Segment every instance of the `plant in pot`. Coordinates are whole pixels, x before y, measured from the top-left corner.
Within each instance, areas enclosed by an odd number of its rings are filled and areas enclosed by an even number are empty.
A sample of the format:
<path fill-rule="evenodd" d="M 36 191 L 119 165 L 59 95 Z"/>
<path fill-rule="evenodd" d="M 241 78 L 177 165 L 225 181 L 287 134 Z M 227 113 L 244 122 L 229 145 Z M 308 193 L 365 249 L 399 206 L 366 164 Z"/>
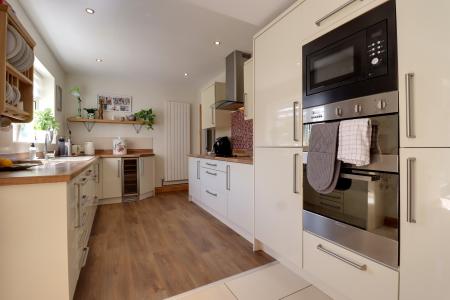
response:
<path fill-rule="evenodd" d="M 87 118 L 90 119 L 95 119 L 95 116 L 98 109 L 96 108 L 84 108 L 84 109 L 87 113 Z"/>
<path fill-rule="evenodd" d="M 53 140 L 54 132 L 59 129 L 59 124 L 56 120 L 51 109 L 49 108 L 48 108 L 44 110 L 36 112 L 36 119 L 34 125 L 34 129 L 47 132 L 45 134 L 44 154 L 47 155 L 48 149 L 48 143 L 52 141 Z"/>
<path fill-rule="evenodd" d="M 144 109 L 139 111 L 134 114 L 137 120 L 142 121 L 143 121 L 143 123 L 146 127 L 148 129 L 152 129 L 153 131 L 153 127 L 155 120 L 156 116 L 153 112 L 151 108 L 147 110 Z"/>

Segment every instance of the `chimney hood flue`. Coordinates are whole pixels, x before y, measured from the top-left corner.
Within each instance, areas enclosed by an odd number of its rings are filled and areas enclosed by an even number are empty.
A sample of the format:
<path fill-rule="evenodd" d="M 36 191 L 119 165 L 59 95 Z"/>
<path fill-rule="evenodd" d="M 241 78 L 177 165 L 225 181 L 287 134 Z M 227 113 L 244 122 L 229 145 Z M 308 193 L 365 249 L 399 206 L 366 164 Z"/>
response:
<path fill-rule="evenodd" d="M 226 58 L 226 84 L 225 99 L 219 100 L 221 101 L 216 101 L 215 105 L 216 109 L 221 110 L 227 110 L 234 111 L 244 106 L 244 62 L 251 58 L 251 54 L 246 53 L 236 50 L 229 54 Z"/>

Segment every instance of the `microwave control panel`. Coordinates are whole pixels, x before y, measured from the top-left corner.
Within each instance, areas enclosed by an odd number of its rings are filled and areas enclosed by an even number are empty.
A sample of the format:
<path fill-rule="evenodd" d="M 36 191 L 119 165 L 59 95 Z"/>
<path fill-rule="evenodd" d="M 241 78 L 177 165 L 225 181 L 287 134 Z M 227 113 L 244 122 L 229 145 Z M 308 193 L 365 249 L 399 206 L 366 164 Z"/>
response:
<path fill-rule="evenodd" d="M 386 21 L 383 21 L 367 29 L 366 34 L 367 47 L 368 69 L 368 77 L 371 78 L 384 75 L 388 73 L 387 48 L 387 28 Z"/>

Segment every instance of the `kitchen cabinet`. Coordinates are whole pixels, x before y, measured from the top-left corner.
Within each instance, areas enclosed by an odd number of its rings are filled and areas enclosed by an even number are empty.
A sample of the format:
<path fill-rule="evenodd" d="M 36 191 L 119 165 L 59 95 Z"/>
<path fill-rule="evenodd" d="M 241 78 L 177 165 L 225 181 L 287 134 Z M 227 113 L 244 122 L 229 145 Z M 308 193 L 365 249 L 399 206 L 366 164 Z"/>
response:
<path fill-rule="evenodd" d="M 189 197 L 191 201 L 200 201 L 201 199 L 201 190 L 200 169 L 200 162 L 201 160 L 199 158 L 189 157 Z"/>
<path fill-rule="evenodd" d="M 450 112 L 449 102 L 450 96 L 450 58 L 448 54 L 450 46 L 450 37 L 448 33 L 450 22 L 448 15 L 450 8 L 450 2 L 442 0 L 433 1 L 432 5 L 424 1 L 397 0 L 397 26 L 399 69 L 400 147 L 450 147 L 450 123 L 448 119 Z"/>
<path fill-rule="evenodd" d="M 414 149 L 401 149 L 400 154 L 400 200 L 400 215 L 401 219 L 400 228 L 400 266 L 401 270 L 400 285 L 400 300 L 439 299 L 448 299 L 450 292 L 448 281 L 450 277 L 450 243 L 448 236 L 450 225 L 450 149 L 434 149 L 416 148 Z"/>
<path fill-rule="evenodd" d="M 255 235 L 257 240 L 263 243 L 264 247 L 270 248 L 277 259 L 295 271 L 299 272 L 302 265 L 302 165 L 302 148 L 256 148 L 255 153 Z"/>
<path fill-rule="evenodd" d="M 102 178 L 103 192 L 103 199 L 111 198 L 122 197 L 122 174 L 121 170 L 122 158 L 103 158 L 102 167 L 103 174 Z"/>
<path fill-rule="evenodd" d="M 227 213 L 228 219 L 236 225 L 248 233 L 253 233 L 253 226 L 252 222 L 253 218 L 253 196 L 254 174 L 253 165 L 234 163 L 227 163 L 227 170 L 226 174 L 228 178 L 227 181 L 228 199 L 227 208 L 228 206 Z"/>
<path fill-rule="evenodd" d="M 226 131 L 230 129 L 231 123 L 231 119 L 230 112 L 226 111 L 216 110 L 215 107 L 215 101 L 225 100 L 225 83 L 220 82 L 216 82 L 211 85 L 202 91 L 201 95 L 202 113 L 202 129 L 212 128 L 216 128 L 216 131 Z"/>
<path fill-rule="evenodd" d="M 201 197 L 202 203 L 206 205 L 216 213 L 223 217 L 227 217 L 227 203 L 228 193 L 227 189 L 228 183 L 228 178 L 226 173 L 221 171 L 201 168 Z"/>
<path fill-rule="evenodd" d="M 254 64 L 253 63 L 253 59 L 248 59 L 244 64 L 244 119 L 247 120 L 253 119 L 254 103 L 254 96 L 253 69 Z"/>
<path fill-rule="evenodd" d="M 153 195 L 155 188 L 155 161 L 153 156 L 147 157 L 139 157 L 139 191 L 140 197 L 144 197 Z"/>
<path fill-rule="evenodd" d="M 323 283 L 334 291 L 339 292 L 341 297 L 333 294 L 333 298 L 340 299 L 344 298 L 354 300 L 398 300 L 398 290 L 399 274 L 398 272 L 325 240 L 318 237 L 307 232 L 303 232 L 304 249 L 303 253 L 304 261 L 304 270 L 311 276 Z M 438 298 L 421 298 L 424 299 L 440 299 Z"/>

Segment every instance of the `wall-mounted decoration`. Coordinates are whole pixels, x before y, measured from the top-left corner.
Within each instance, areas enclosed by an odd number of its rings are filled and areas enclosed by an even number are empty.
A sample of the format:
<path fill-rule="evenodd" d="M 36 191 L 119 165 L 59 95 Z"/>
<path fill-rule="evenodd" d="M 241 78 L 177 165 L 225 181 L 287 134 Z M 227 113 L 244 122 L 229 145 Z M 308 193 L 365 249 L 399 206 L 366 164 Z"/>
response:
<path fill-rule="evenodd" d="M 130 96 L 114 96 L 102 94 L 99 94 L 97 98 L 99 105 L 103 102 L 103 110 L 106 111 L 131 112 L 132 112 L 132 97 Z"/>
<path fill-rule="evenodd" d="M 57 85 L 56 84 L 55 91 L 55 100 L 56 110 L 60 112 L 62 111 L 62 90 L 61 86 Z"/>

